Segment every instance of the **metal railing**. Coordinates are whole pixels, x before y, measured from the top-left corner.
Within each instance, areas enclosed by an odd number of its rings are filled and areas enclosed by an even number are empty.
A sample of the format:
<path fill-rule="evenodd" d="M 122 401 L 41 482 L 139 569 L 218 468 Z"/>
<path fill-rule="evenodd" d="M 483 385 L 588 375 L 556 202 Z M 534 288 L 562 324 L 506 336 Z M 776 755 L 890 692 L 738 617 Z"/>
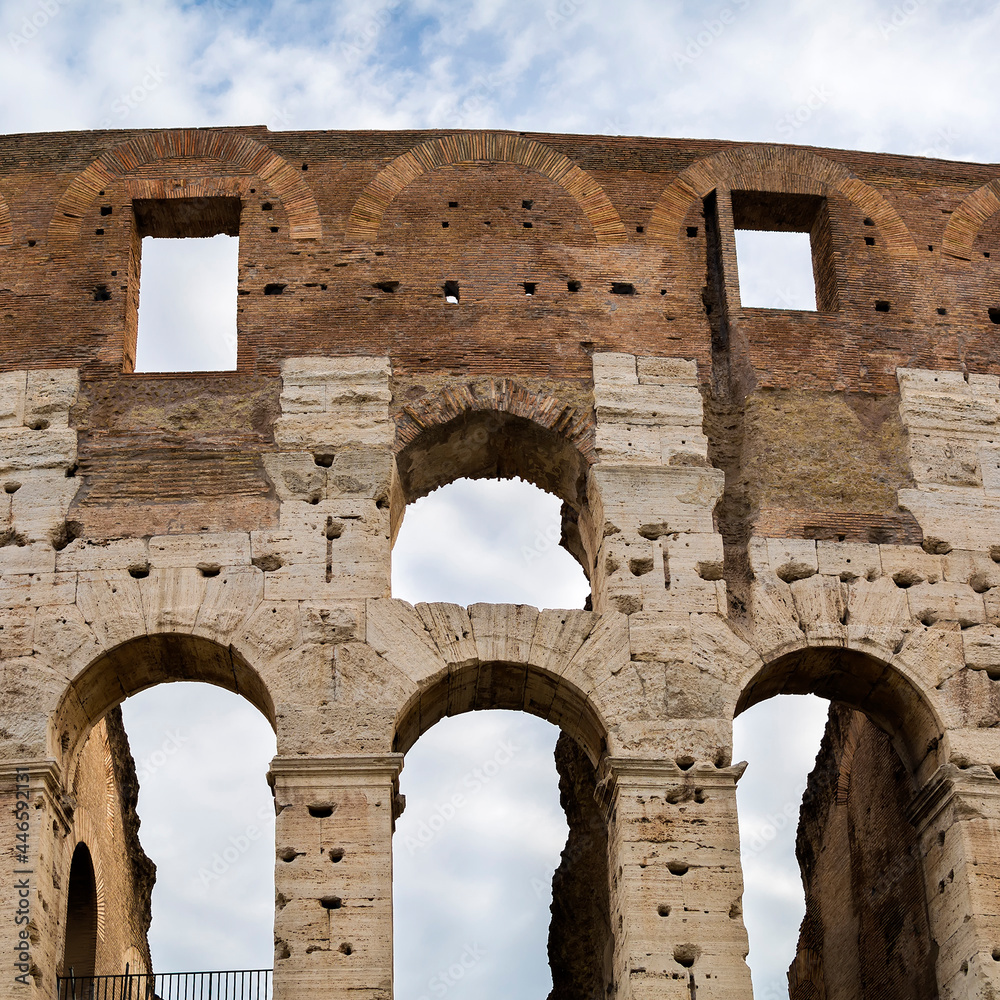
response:
<path fill-rule="evenodd" d="M 178 973 L 134 974 L 127 971 L 120 975 L 82 977 L 71 974 L 57 979 L 57 1000 L 272 1000 L 272 969 Z"/>

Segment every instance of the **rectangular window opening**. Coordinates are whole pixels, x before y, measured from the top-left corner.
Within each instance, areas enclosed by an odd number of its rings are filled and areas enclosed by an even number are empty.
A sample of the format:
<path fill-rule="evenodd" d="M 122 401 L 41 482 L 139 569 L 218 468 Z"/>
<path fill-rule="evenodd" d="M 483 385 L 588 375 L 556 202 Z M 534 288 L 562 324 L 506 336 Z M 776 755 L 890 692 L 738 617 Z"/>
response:
<path fill-rule="evenodd" d="M 837 309 L 837 292 L 826 200 L 820 196 L 742 191 L 732 191 L 732 198 L 740 303 L 742 307 L 806 311 L 828 311 Z"/>
<path fill-rule="evenodd" d="M 140 373 L 167 372 L 234 371 L 237 367 L 237 295 L 241 201 L 235 197 L 139 200 L 133 202 L 134 225 L 129 287 L 130 336 L 126 338 L 124 370 Z"/>

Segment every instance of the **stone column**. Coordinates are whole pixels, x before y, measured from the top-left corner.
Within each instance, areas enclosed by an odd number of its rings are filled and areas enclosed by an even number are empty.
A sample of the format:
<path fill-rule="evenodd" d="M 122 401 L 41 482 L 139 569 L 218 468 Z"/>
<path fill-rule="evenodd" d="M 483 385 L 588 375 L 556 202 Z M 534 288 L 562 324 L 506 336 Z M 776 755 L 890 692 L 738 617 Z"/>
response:
<path fill-rule="evenodd" d="M 270 776 L 276 802 L 276 874 L 274 1000 L 306 1000 L 349 996 L 363 1000 L 389 1000 L 392 995 L 392 838 L 402 754 L 316 758 L 275 757 Z"/>
<path fill-rule="evenodd" d="M 937 944 L 937 980 L 940 997 L 949 1000 L 970 1000 L 1000 994 L 1000 782 L 989 767 L 978 765 L 963 770 L 951 764 L 940 767 L 916 798 L 911 811 L 921 838 L 931 937 Z"/>
<path fill-rule="evenodd" d="M 3 984 L 0 994 L 19 1000 L 50 999 L 56 992 L 56 967 L 61 958 L 66 898 L 65 872 L 54 872 L 56 839 L 66 835 L 68 824 L 61 805 L 59 766 L 53 759 L 0 762 L 0 859 L 0 898 L 3 912 L 0 921 L 0 945 L 4 958 L 0 968 Z"/>
<path fill-rule="evenodd" d="M 615 942 L 614 972 L 615 1000 L 748 1000 L 752 995 L 749 969 L 745 961 L 750 946 L 742 918 L 742 885 L 735 785 L 743 770 L 740 766 L 720 768 L 701 762 L 683 771 L 674 761 L 606 758 L 601 763 L 598 795 L 608 817 L 611 919 Z"/>

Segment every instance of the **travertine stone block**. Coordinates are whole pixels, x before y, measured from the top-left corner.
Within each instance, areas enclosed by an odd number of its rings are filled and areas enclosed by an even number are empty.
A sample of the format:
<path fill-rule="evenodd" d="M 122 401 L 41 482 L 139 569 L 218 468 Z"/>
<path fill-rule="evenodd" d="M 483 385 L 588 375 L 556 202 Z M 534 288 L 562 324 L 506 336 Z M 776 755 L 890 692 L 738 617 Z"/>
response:
<path fill-rule="evenodd" d="M 879 548 L 883 574 L 904 586 L 910 586 L 919 582 L 936 583 L 944 578 L 944 566 L 942 556 L 928 553 L 918 546 L 898 545 L 890 545 L 882 544 Z"/>
<path fill-rule="evenodd" d="M 593 371 L 595 384 L 620 383 L 634 385 L 638 384 L 636 357 L 632 354 L 613 352 L 595 352 L 592 357 Z"/>
<path fill-rule="evenodd" d="M 150 539 L 148 548 L 150 565 L 157 568 L 203 567 L 211 569 L 249 565 L 251 558 L 249 533 L 206 533 L 194 535 L 167 535 L 155 536 Z"/>
<path fill-rule="evenodd" d="M 846 583 L 861 578 L 872 580 L 881 575 L 881 559 L 878 545 L 866 543 L 845 543 L 820 540 L 816 544 L 819 574 L 837 576 Z"/>
<path fill-rule="evenodd" d="M 23 426 L 26 380 L 26 371 L 11 371 L 9 372 L 0 372 L 0 428 L 19 427 Z"/>
<path fill-rule="evenodd" d="M 965 585 L 941 582 L 936 584 L 920 583 L 908 589 L 907 595 L 912 617 L 926 625 L 942 622 L 956 622 L 962 627 L 985 623 L 985 607 L 981 596 Z"/>
<path fill-rule="evenodd" d="M 68 414 L 76 399 L 79 388 L 78 369 L 46 369 L 28 371 L 26 377 L 24 415 L 24 422 L 28 427 L 38 424 L 43 424 L 50 428 L 66 428 L 68 424 Z"/>
<path fill-rule="evenodd" d="M 818 562 L 816 542 L 808 539 L 766 539 L 766 548 L 762 551 L 755 546 L 752 551 L 755 555 L 750 565 L 755 573 L 764 572 L 767 568 L 785 582 L 790 583 L 796 580 L 807 578 L 818 572 Z M 761 562 L 761 557 L 766 556 L 767 565 Z"/>

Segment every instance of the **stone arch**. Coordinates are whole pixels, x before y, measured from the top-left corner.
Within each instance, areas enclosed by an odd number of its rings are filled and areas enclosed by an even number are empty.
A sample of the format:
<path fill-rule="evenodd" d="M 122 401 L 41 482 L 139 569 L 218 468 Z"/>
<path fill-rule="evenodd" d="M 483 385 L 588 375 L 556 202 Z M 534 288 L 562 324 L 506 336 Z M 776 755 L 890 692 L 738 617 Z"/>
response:
<path fill-rule="evenodd" d="M 382 688 L 406 692 L 394 704 L 392 750 L 405 753 L 427 729 L 446 716 L 490 708 L 521 710 L 553 722 L 575 739 L 595 766 L 608 747 L 610 724 L 601 685 L 607 685 L 608 706 L 614 704 L 617 675 L 628 662 L 627 619 L 619 614 L 600 616 L 583 610 L 540 610 L 526 605 L 473 604 L 468 608 L 442 603 L 411 605 L 395 598 L 369 601 L 366 614 L 366 640 L 384 662 L 392 666 L 395 678 L 404 682 L 404 688 L 390 684 L 387 674 Z"/>
<path fill-rule="evenodd" d="M 764 655 L 763 661 L 745 681 L 735 707 L 734 716 L 759 703 L 779 694 L 813 694 L 848 706 L 862 712 L 890 736 L 898 754 L 914 776 L 934 768 L 937 763 L 937 752 L 944 728 L 936 710 L 919 681 L 889 653 L 880 653 L 871 649 L 863 651 L 840 645 L 804 645 L 800 648 Z"/>
<path fill-rule="evenodd" d="M 13 245 L 13 232 L 11 215 L 9 207 L 2 195 L 0 195 L 0 247 L 9 247 Z"/>
<path fill-rule="evenodd" d="M 397 718 L 393 750 L 405 754 L 424 733 L 443 718 L 480 710 L 504 710 L 523 711 L 552 723 L 574 738 L 595 767 L 605 749 L 607 729 L 595 707 L 585 694 L 570 681 L 549 670 L 530 663 L 492 662 L 475 661 L 444 672 L 432 680 L 410 699 Z"/>
<path fill-rule="evenodd" d="M 387 208 L 406 186 L 418 177 L 442 166 L 479 161 L 508 162 L 539 172 L 565 189 L 578 203 L 592 225 L 597 242 L 607 244 L 623 243 L 626 238 L 625 228 L 616 210 L 597 181 L 563 154 L 539 142 L 514 133 L 481 131 L 456 133 L 431 139 L 394 159 L 370 182 L 353 207 L 348 223 L 345 238 L 346 243 L 372 242 L 376 239 Z"/>
<path fill-rule="evenodd" d="M 720 186 L 738 189 L 760 189 L 781 192 L 823 195 L 839 193 L 855 204 L 858 210 L 875 222 L 894 256 L 914 259 L 918 253 L 911 234 L 896 210 L 877 191 L 854 175 L 843 165 L 804 150 L 789 147 L 766 145 L 749 145 L 730 149 L 696 162 L 680 173 L 663 192 L 653 208 L 647 232 L 649 239 L 671 245 L 679 243 L 682 225 L 693 201 L 701 199 Z"/>
<path fill-rule="evenodd" d="M 54 244 L 69 241 L 79 235 L 83 215 L 97 196 L 97 192 L 108 187 L 143 165 L 170 158 L 202 158 L 215 160 L 241 168 L 246 174 L 267 183 L 281 202 L 288 216 L 290 237 L 296 240 L 321 238 L 322 230 L 319 209 L 311 191 L 297 170 L 264 144 L 238 132 L 220 130 L 178 129 L 140 135 L 106 152 L 74 179 L 59 200 L 49 226 L 48 237 Z M 224 194 L 249 194 L 249 186 L 245 177 L 229 177 L 223 191 L 214 184 L 193 184 L 185 187 L 183 197 L 203 197 Z M 144 184 L 143 197 L 175 197 L 168 189 L 154 190 L 155 185 Z"/>
<path fill-rule="evenodd" d="M 557 496 L 577 511 L 585 501 L 586 471 L 595 460 L 593 415 L 583 408 L 534 391 L 508 378 L 472 384 L 426 397 L 404 406 L 396 418 L 396 453 L 402 491 L 408 503 L 455 479 L 518 476 Z"/>
<path fill-rule="evenodd" d="M 1000 210 L 1000 177 L 983 185 L 967 196 L 949 218 L 942 240 L 942 251 L 950 256 L 963 260 L 971 260 L 973 255 L 973 244 L 984 224 Z"/>
<path fill-rule="evenodd" d="M 215 685 L 242 696 L 257 708 L 275 729 L 277 720 L 272 696 L 262 678 L 240 653 L 231 646 L 224 646 L 203 637 L 180 633 L 154 633 L 133 638 L 105 651 L 70 681 L 50 722 L 52 744 L 62 751 L 66 786 L 71 787 L 79 750 L 94 724 L 129 696 L 158 684 L 179 681 L 198 681 Z"/>

